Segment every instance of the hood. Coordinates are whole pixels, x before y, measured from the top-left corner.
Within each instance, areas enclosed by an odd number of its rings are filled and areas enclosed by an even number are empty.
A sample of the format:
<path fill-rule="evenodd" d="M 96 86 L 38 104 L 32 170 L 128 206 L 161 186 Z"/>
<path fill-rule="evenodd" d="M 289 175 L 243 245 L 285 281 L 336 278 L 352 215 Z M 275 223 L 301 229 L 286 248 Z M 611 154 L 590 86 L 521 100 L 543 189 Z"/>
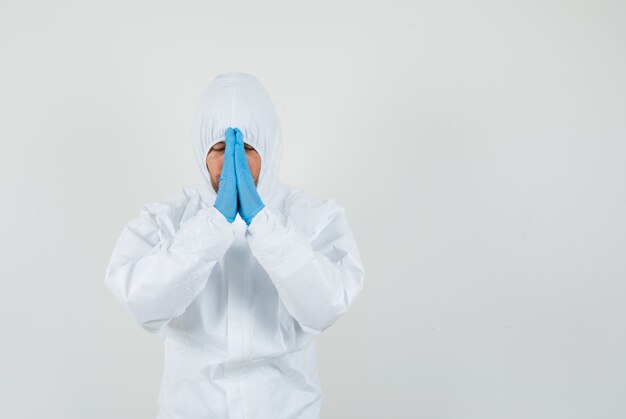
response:
<path fill-rule="evenodd" d="M 229 127 L 238 128 L 243 134 L 243 140 L 256 149 L 261 159 L 261 168 L 257 185 L 257 190 L 264 203 L 271 203 L 278 193 L 280 164 L 282 156 L 282 143 L 280 123 L 273 102 L 265 89 L 254 76 L 244 73 L 233 72 L 219 75 L 213 80 L 203 93 L 197 105 L 193 116 L 191 138 L 194 157 L 200 172 L 200 194 L 207 206 L 213 205 L 217 194 L 212 187 L 208 170 L 206 166 L 206 154 L 215 143 L 225 140 L 225 132 Z"/>

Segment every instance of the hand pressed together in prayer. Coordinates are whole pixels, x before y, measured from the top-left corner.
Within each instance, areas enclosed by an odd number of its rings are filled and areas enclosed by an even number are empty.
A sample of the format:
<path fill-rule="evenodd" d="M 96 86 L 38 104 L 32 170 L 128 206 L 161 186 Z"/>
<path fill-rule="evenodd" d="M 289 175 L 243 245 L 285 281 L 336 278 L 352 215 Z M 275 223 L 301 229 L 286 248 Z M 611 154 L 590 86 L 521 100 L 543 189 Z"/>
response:
<path fill-rule="evenodd" d="M 207 155 L 206 164 L 210 174 L 213 186 L 217 193 L 214 205 L 226 218 L 231 224 L 238 213 L 248 226 L 256 214 L 265 206 L 256 189 L 260 172 L 260 157 L 256 150 L 243 142 L 243 133 L 237 128 L 229 127 L 226 131 L 225 142 L 220 142 L 213 146 Z"/>

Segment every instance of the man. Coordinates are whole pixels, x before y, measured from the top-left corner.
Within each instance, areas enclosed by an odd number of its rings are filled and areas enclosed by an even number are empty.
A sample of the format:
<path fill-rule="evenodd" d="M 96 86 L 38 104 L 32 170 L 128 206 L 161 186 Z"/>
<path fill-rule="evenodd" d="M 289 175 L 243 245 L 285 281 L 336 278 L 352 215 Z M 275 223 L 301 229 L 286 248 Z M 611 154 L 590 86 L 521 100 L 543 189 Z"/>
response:
<path fill-rule="evenodd" d="M 193 120 L 192 143 L 201 178 L 200 183 L 185 187 L 173 197 L 144 205 L 139 215 L 124 226 L 106 271 L 105 283 L 145 330 L 162 336 L 165 347 L 165 363 L 159 398 L 159 419 L 318 419 L 323 396 L 316 367 L 315 338 L 347 311 L 363 287 L 364 271 L 357 247 L 343 208 L 331 199 L 320 200 L 301 189 L 278 182 L 279 168 L 282 154 L 281 129 L 272 101 L 256 78 L 243 72 L 219 75 L 202 95 Z"/>

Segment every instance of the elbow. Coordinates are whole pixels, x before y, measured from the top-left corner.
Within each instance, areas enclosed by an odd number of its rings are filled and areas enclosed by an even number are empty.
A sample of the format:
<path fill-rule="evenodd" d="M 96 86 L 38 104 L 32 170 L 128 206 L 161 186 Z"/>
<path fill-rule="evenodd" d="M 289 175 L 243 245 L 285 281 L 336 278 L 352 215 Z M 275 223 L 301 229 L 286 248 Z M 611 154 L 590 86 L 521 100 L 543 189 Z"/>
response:
<path fill-rule="evenodd" d="M 297 319 L 300 327 L 303 331 L 309 334 L 318 335 L 329 328 L 339 320 L 339 318 L 346 314 L 349 308 L 349 304 L 343 299 L 339 299 L 324 306 L 321 306 L 312 311 L 312 315 L 307 318 L 301 317 L 301 319 Z"/>
<path fill-rule="evenodd" d="M 316 335 L 320 334 L 327 329 L 337 322 L 339 318 L 343 316 L 347 311 L 347 309 L 342 309 L 344 310 L 334 312 L 322 317 L 320 317 L 306 321 L 297 321 L 303 331 L 309 334 Z"/>
<path fill-rule="evenodd" d="M 317 335 L 329 328 L 339 320 L 343 316 L 347 313 L 360 293 L 363 287 L 363 272 L 356 276 L 356 281 L 353 282 L 353 286 L 342 287 L 340 291 L 334 297 L 331 301 L 328 301 L 313 311 L 314 315 L 310 318 L 304 321 L 299 322 L 300 326 L 305 332 Z"/>
<path fill-rule="evenodd" d="M 153 334 L 162 335 L 165 327 L 173 317 L 165 316 L 163 315 L 166 314 L 157 308 L 161 305 L 151 299 L 146 299 L 144 295 L 140 293 L 134 295 L 132 293 L 124 302 L 129 311 L 143 330 Z"/>
<path fill-rule="evenodd" d="M 165 327 L 169 321 L 169 319 L 155 319 L 151 320 L 147 319 L 142 319 L 136 316 L 135 317 L 140 327 L 145 331 L 152 334 L 163 336 Z"/>
<path fill-rule="evenodd" d="M 161 335 L 163 334 L 163 329 L 170 319 L 157 315 L 152 308 L 155 305 L 143 298 L 141 292 L 130 292 L 129 282 L 125 276 L 121 275 L 121 271 L 112 269 L 108 269 L 104 281 L 105 285 L 112 293 L 118 302 L 119 301 L 127 312 L 132 316 L 142 329 L 150 333 Z"/>

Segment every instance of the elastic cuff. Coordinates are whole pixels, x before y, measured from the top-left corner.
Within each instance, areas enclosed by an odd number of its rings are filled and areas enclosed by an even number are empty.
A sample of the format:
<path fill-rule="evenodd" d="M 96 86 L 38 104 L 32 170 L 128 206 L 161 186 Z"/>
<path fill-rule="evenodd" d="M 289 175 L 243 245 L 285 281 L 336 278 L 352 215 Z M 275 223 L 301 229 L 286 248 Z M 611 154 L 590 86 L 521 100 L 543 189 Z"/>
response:
<path fill-rule="evenodd" d="M 227 228 L 233 225 L 215 206 L 211 206 L 206 208 L 201 209 L 200 211 L 204 211 L 207 213 L 208 219 L 211 223 L 221 228 Z"/>
<path fill-rule="evenodd" d="M 258 226 L 267 224 L 268 220 L 268 207 L 264 206 L 255 216 L 250 223 L 249 225 L 248 223 L 248 228 L 257 229 L 264 228 Z"/>

